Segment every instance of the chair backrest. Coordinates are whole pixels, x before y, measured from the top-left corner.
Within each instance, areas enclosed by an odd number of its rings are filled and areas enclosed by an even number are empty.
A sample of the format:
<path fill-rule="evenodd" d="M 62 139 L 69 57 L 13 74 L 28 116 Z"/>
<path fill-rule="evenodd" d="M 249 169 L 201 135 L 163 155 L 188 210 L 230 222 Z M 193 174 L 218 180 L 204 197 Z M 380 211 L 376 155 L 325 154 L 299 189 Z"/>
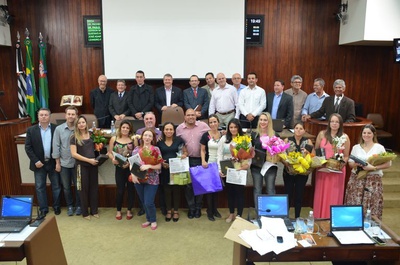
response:
<path fill-rule="evenodd" d="M 82 114 L 86 119 L 87 120 L 87 124 L 89 128 L 92 128 L 93 121 L 94 121 L 96 125 L 96 129 L 98 125 L 97 117 L 93 114 Z"/>
<path fill-rule="evenodd" d="M 184 112 L 182 108 L 183 107 L 178 107 L 172 108 L 174 107 L 168 107 L 167 109 L 162 112 L 162 114 L 161 123 L 163 124 L 166 122 L 171 122 L 175 125 L 177 125 L 181 124 L 184 120 Z"/>
<path fill-rule="evenodd" d="M 117 120 L 119 121 L 115 121 L 115 127 L 116 129 L 119 128 L 122 121 L 122 120 Z M 125 116 L 125 118 L 123 120 L 134 120 L 136 119 L 132 116 Z"/>
<path fill-rule="evenodd" d="M 65 114 L 66 116 L 65 112 L 60 112 L 58 113 L 51 113 L 50 119 L 50 123 L 58 125 L 62 122 L 60 121 L 65 121 Z"/>
<path fill-rule="evenodd" d="M 384 128 L 384 121 L 382 115 L 378 113 L 370 113 L 367 115 L 367 119 L 371 120 L 373 125 L 377 128 Z"/>

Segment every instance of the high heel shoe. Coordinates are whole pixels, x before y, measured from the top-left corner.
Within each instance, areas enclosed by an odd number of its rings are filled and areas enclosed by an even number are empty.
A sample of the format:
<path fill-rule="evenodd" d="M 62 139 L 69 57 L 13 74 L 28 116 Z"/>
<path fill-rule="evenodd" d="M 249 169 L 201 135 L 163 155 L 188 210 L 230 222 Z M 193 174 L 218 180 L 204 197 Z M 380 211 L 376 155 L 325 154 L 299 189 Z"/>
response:
<path fill-rule="evenodd" d="M 118 211 L 116 216 L 114 217 L 118 220 L 122 220 L 122 216 L 121 212 Z"/>
<path fill-rule="evenodd" d="M 166 215 L 165 216 L 165 220 L 166 222 L 170 222 L 171 220 L 171 211 L 167 211 Z"/>
<path fill-rule="evenodd" d="M 150 226 L 151 223 L 149 222 L 144 222 L 146 223 L 142 223 L 141 226 L 143 228 L 148 228 L 146 227 Z"/>
<path fill-rule="evenodd" d="M 132 215 L 131 211 L 127 211 L 126 219 L 129 220 L 131 220 L 133 217 L 133 213 Z"/>
<path fill-rule="evenodd" d="M 230 214 L 226 220 L 227 223 L 231 223 L 235 218 L 234 214 Z"/>
<path fill-rule="evenodd" d="M 173 218 L 173 222 L 178 222 L 179 218 L 179 212 L 178 211 L 174 211 Z"/>

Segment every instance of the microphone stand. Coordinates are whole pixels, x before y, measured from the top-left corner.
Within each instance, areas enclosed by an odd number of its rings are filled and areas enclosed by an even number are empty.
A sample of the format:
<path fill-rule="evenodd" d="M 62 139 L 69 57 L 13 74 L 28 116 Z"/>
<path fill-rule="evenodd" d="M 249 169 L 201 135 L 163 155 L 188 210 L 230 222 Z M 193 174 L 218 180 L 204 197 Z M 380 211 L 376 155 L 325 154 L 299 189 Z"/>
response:
<path fill-rule="evenodd" d="M 26 203 L 36 206 L 37 212 L 37 216 L 34 222 L 31 223 L 30 226 L 35 227 L 39 226 L 44 220 L 44 216 L 40 215 L 39 210 L 39 209 L 38 205 L 33 202 L 30 202 L 16 198 L 13 197 L 9 195 L 4 196 L 8 199 L 9 199 Z"/>

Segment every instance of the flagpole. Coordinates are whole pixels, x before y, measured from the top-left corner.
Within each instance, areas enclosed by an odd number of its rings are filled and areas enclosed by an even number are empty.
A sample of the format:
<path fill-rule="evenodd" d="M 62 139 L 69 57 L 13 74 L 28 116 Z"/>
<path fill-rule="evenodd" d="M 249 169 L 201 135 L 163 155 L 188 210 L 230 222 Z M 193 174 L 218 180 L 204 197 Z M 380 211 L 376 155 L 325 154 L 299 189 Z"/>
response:
<path fill-rule="evenodd" d="M 18 114 L 19 118 L 25 117 L 27 116 L 26 107 L 26 75 L 24 69 L 23 61 L 22 57 L 20 41 L 20 34 L 18 30 L 17 33 L 16 54 L 16 72 L 17 76 L 18 92 Z"/>
<path fill-rule="evenodd" d="M 36 87 L 35 83 L 34 74 L 32 47 L 31 41 L 29 37 L 29 31 L 26 27 L 25 34 L 26 37 L 24 42 L 26 47 L 26 84 L 27 92 L 26 96 L 27 102 L 27 112 L 28 114 L 31 118 L 31 122 L 34 123 L 36 122 L 36 112 L 38 108 L 38 101 L 36 93 Z"/>
<path fill-rule="evenodd" d="M 40 55 L 39 62 L 39 92 L 40 106 L 43 108 L 48 108 L 49 106 L 48 101 L 49 97 L 48 84 L 47 74 L 46 55 L 46 45 L 43 41 L 43 37 L 41 31 L 39 34 L 39 51 Z"/>

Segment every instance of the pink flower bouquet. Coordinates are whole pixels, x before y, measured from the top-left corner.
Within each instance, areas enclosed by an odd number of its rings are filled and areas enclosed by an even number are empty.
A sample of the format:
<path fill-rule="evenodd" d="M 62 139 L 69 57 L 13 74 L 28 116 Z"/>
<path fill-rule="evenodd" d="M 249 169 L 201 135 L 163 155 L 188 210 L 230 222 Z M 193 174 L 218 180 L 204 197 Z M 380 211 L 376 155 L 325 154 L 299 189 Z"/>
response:
<path fill-rule="evenodd" d="M 283 152 L 290 147 L 290 143 L 285 143 L 283 140 L 278 137 L 274 136 L 271 137 L 267 136 L 261 136 L 260 139 L 263 149 L 267 150 L 267 161 L 274 163 L 276 163 L 279 161 L 279 157 L 277 155 Z"/>

